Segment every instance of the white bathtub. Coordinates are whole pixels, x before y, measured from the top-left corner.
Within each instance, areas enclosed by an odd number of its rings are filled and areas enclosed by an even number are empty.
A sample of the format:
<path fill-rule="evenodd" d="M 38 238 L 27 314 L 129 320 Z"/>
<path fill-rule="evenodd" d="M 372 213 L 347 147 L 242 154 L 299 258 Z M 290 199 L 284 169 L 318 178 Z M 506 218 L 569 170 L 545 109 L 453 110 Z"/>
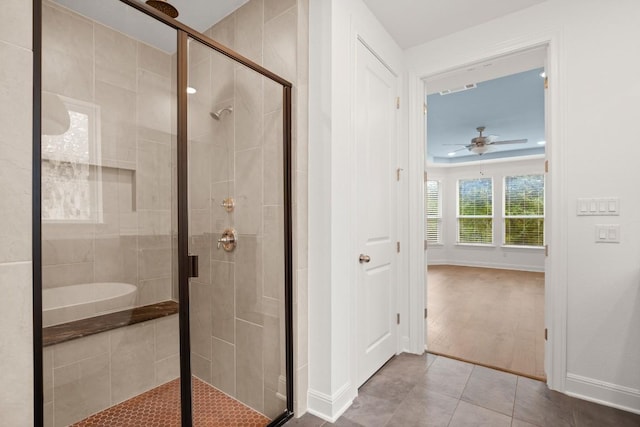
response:
<path fill-rule="evenodd" d="M 131 284 L 112 282 L 110 283 L 92 283 L 72 285 L 46 289 L 42 290 L 43 318 L 43 326 L 49 326 L 117 311 L 133 307 L 136 301 L 137 287 Z"/>

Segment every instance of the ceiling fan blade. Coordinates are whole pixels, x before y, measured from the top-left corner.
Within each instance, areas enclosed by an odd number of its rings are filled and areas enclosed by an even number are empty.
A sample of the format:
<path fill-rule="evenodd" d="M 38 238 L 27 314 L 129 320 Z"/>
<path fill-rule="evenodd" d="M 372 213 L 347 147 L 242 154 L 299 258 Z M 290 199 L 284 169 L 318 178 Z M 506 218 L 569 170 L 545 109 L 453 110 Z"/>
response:
<path fill-rule="evenodd" d="M 487 144 L 494 145 L 516 144 L 526 143 L 529 140 L 525 139 L 517 139 L 519 140 L 514 140 L 496 141 L 487 143 Z"/>
<path fill-rule="evenodd" d="M 471 146 L 469 145 L 467 145 L 457 149 L 454 149 L 450 152 L 455 153 L 459 152 L 461 151 L 470 149 Z M 458 145 L 456 144 L 448 144 L 451 145 Z"/>
<path fill-rule="evenodd" d="M 448 146 L 465 146 L 469 144 L 443 144 L 441 145 Z"/>

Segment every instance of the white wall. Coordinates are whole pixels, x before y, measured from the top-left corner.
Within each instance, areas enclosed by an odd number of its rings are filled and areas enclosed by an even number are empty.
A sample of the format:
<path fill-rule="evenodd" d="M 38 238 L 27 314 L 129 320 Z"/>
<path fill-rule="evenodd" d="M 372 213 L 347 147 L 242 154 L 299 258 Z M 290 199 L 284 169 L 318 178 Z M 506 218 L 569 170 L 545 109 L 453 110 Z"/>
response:
<path fill-rule="evenodd" d="M 440 181 L 442 200 L 442 245 L 430 245 L 427 254 L 428 265 L 450 265 L 473 266 L 544 272 L 544 249 L 536 248 L 508 247 L 502 246 L 504 229 L 502 220 L 503 210 L 503 184 L 505 176 L 536 174 L 544 174 L 544 160 L 540 158 L 533 160 L 519 160 L 475 162 L 469 165 L 442 166 L 436 165 L 427 167 L 429 179 Z M 494 210 L 494 243 L 491 247 L 463 245 L 456 244 L 457 230 L 456 210 L 457 206 L 457 180 L 462 179 L 475 179 L 478 178 L 493 178 Z"/>
<path fill-rule="evenodd" d="M 352 117 L 355 70 L 355 50 L 359 36 L 399 77 L 404 73 L 403 55 L 400 49 L 360 0 L 310 0 L 310 95 L 309 188 L 309 411 L 325 419 L 334 420 L 348 407 L 357 393 L 355 355 L 355 269 L 357 262 L 355 239 L 356 222 L 354 200 L 355 164 L 354 129 Z"/>
<path fill-rule="evenodd" d="M 560 307 L 552 308 L 554 323 L 550 331 L 554 342 L 555 366 L 567 365 L 555 387 L 575 395 L 640 412 L 640 226 L 638 184 L 640 178 L 638 132 L 638 104 L 640 100 L 640 56 L 640 3 L 635 0 L 604 2 L 596 0 L 550 0 L 540 5 L 408 50 L 406 56 L 410 68 L 419 76 L 423 77 L 522 48 L 529 42 L 543 42 L 550 39 L 554 62 L 550 68 L 550 81 L 554 107 L 551 130 L 554 139 L 547 138 L 547 150 L 551 150 L 551 177 L 558 206 L 554 208 L 553 231 L 549 263 L 553 266 L 554 276 L 550 284 L 554 303 Z M 582 197 L 603 197 L 620 196 L 622 214 L 618 217 L 576 217 L 576 199 Z M 594 224 L 613 223 L 621 225 L 621 244 L 594 244 Z M 566 327 L 566 359 L 556 344 L 563 341 L 562 329 Z"/>

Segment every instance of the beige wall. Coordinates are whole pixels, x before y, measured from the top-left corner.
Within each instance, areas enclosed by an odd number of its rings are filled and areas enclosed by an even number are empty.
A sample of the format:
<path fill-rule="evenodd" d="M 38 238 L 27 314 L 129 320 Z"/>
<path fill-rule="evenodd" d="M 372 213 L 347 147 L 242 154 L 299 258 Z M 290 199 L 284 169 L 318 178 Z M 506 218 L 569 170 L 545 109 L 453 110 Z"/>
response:
<path fill-rule="evenodd" d="M 3 308 L 0 312 L 0 410 L 0 425 L 21 427 L 31 425 L 33 417 L 32 315 L 31 268 L 31 169 L 32 47 L 31 2 L 22 0 L 8 0 L 3 2 L 0 18 L 0 56 L 2 63 L 0 69 L 0 201 L 0 291 L 3 296 Z"/>

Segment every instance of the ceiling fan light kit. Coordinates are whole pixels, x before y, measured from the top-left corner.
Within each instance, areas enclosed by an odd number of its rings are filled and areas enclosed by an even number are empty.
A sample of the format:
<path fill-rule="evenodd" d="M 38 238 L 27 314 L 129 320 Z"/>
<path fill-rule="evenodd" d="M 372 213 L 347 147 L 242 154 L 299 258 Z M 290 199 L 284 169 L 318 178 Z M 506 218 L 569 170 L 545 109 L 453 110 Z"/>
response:
<path fill-rule="evenodd" d="M 473 152 L 475 154 L 481 155 L 489 151 L 490 151 L 490 147 L 486 145 L 476 145 L 474 146 L 469 148 L 469 151 Z"/>

